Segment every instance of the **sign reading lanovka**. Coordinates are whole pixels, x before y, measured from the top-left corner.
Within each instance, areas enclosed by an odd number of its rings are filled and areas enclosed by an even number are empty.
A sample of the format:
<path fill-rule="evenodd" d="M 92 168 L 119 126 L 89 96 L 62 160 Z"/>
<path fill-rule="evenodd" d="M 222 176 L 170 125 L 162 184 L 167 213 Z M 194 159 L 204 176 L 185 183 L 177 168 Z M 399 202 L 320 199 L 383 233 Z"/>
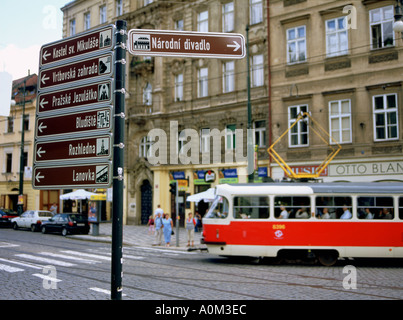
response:
<path fill-rule="evenodd" d="M 110 25 L 42 46 L 40 53 L 40 66 L 38 80 L 38 88 L 36 116 L 35 140 L 32 184 L 35 189 L 59 189 L 80 187 L 97 188 L 107 188 L 112 184 L 112 118 L 113 106 L 114 42 L 115 26 Z"/>
<path fill-rule="evenodd" d="M 214 33 L 210 32 L 206 33 L 198 32 L 172 31 L 153 30 L 141 29 L 131 29 L 128 34 L 128 49 L 130 53 L 134 55 L 161 56 L 193 57 L 206 58 L 240 59 L 245 57 L 245 40 L 242 34 L 228 33 Z"/>

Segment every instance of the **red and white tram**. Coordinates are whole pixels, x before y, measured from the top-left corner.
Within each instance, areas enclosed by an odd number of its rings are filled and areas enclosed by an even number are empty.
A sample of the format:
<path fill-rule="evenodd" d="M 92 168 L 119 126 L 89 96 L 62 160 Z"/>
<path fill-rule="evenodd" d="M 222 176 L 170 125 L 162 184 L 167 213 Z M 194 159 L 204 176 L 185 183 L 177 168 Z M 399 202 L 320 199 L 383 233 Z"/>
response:
<path fill-rule="evenodd" d="M 203 220 L 203 240 L 211 254 L 226 256 L 253 256 L 264 257 L 315 256 L 323 265 L 333 265 L 339 257 L 403 257 L 403 183 L 269 183 L 267 184 L 254 184 L 218 185 L 215 189 L 216 196 Z"/>

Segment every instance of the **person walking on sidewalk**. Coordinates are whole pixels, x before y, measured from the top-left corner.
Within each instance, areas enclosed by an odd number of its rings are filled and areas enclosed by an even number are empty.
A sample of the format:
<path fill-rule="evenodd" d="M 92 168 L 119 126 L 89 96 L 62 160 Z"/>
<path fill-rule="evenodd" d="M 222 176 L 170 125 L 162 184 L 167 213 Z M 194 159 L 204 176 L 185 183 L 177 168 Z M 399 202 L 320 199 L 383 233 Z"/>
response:
<path fill-rule="evenodd" d="M 165 216 L 166 217 L 162 220 L 163 228 L 164 239 L 166 247 L 169 247 L 172 233 L 173 225 L 172 219 L 170 218 L 168 213 L 166 213 Z"/>
<path fill-rule="evenodd" d="M 156 213 L 155 222 L 156 240 L 156 245 L 161 245 L 163 229 L 162 222 L 162 218 L 160 213 L 158 212 Z"/>
<path fill-rule="evenodd" d="M 192 247 L 194 247 L 194 235 L 196 223 L 196 220 L 192 217 L 192 213 L 190 211 L 188 214 L 188 219 L 187 217 L 186 224 L 187 236 L 188 242 L 187 247 L 190 247 L 190 242 L 192 242 Z"/>

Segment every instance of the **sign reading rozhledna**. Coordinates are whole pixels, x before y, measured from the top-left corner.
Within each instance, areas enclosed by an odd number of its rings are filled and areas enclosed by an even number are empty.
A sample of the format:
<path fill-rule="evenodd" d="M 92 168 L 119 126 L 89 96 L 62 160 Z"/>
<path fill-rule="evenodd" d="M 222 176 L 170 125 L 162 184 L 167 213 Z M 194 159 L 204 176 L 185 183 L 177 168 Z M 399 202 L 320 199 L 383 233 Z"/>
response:
<path fill-rule="evenodd" d="M 170 31 L 139 29 L 131 29 L 128 34 L 128 49 L 131 54 L 135 55 L 158 56 L 196 57 L 205 58 L 213 58 L 240 59 L 245 57 L 245 40 L 242 34 L 228 33 L 215 33 L 209 32 L 205 33 L 199 32 Z"/>

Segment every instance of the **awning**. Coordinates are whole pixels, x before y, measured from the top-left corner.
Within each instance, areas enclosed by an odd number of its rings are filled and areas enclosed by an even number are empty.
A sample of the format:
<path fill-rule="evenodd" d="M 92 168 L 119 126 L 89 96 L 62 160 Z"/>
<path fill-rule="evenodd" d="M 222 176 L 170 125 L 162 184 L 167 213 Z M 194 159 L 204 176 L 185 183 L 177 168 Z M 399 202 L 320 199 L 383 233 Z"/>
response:
<path fill-rule="evenodd" d="M 195 202 L 197 203 L 202 200 L 206 202 L 210 202 L 214 200 L 215 196 L 214 192 L 214 188 L 209 188 L 209 189 L 203 192 L 192 195 L 188 197 L 187 196 L 187 201 L 191 202 Z"/>
<path fill-rule="evenodd" d="M 89 199 L 94 195 L 98 195 L 95 193 L 89 192 L 83 189 L 79 189 L 73 192 L 61 195 L 60 194 L 60 199 L 63 200 L 80 200 Z"/>

